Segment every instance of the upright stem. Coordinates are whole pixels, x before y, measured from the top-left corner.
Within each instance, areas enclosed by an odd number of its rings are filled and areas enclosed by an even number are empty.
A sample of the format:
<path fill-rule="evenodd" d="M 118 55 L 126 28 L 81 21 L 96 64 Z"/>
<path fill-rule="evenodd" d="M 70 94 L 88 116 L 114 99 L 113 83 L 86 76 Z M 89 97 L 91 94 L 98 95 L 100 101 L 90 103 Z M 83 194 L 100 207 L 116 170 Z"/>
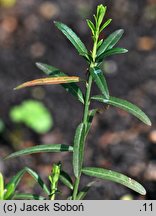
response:
<path fill-rule="evenodd" d="M 55 200 L 55 192 L 50 198 L 50 200 Z"/>
<path fill-rule="evenodd" d="M 92 77 L 93 76 L 89 75 L 89 80 L 88 81 L 86 93 L 85 102 L 84 112 L 83 119 L 83 123 L 85 124 L 87 120 L 89 110 L 90 102 L 90 96 L 92 84 Z"/>
<path fill-rule="evenodd" d="M 89 111 L 90 101 L 90 96 L 92 84 L 92 77 L 90 74 L 89 77 L 86 89 L 85 104 L 84 110 L 83 121 L 84 125 L 86 123 Z M 96 40 L 95 38 L 92 54 L 92 58 L 93 60 L 90 65 L 90 68 L 94 67 L 96 65 L 96 61 L 95 63 L 97 49 L 98 37 L 99 37 L 97 33 L 96 38 Z"/>
<path fill-rule="evenodd" d="M 87 121 L 89 110 L 90 101 L 90 97 L 92 82 L 92 78 L 90 74 L 89 79 L 87 85 L 86 93 L 85 102 L 84 109 L 83 120 L 84 125 Z M 77 195 L 79 184 L 81 175 L 77 178 L 76 178 L 74 186 L 73 195 L 73 200 L 75 200 Z M 84 141 L 83 145 L 85 145 L 85 138 L 84 140 L 83 143 Z"/>
<path fill-rule="evenodd" d="M 93 76 L 89 75 L 88 82 L 86 86 L 85 105 L 84 103 L 84 107 L 83 120 L 84 125 L 86 124 L 89 112 L 90 102 L 90 98 L 92 83 L 92 77 Z M 92 58 L 93 60 L 90 65 L 90 68 L 92 68 L 96 66 L 96 61 L 95 63 L 97 49 L 97 45 L 99 36 L 99 32 L 98 31 L 95 37 L 93 49 L 92 54 Z M 81 175 L 77 178 L 76 178 L 74 186 L 72 199 L 75 200 L 76 200 L 76 198 L 78 191 Z M 85 136 L 83 143 L 84 141 L 83 145 L 85 145 L 85 138 L 86 138 Z"/>
<path fill-rule="evenodd" d="M 77 195 L 78 191 L 78 189 L 80 181 L 80 176 L 77 178 L 76 179 L 74 185 L 73 193 L 72 198 L 72 200 L 76 200 Z"/>

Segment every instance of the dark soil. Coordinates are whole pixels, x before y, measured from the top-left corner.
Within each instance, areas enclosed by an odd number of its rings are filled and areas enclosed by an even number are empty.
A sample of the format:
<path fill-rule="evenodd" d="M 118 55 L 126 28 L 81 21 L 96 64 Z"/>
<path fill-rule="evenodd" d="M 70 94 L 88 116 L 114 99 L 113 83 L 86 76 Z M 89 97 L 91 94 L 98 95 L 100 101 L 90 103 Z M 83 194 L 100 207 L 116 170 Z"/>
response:
<path fill-rule="evenodd" d="M 120 185 L 110 182 L 99 181 L 95 187 L 88 194 L 86 199 L 120 199 L 124 195 L 132 195 L 134 199 L 156 199 L 156 126 L 155 122 L 156 116 L 156 35 L 156 0 L 127 0 L 105 1 L 84 0 L 48 1 L 53 7 L 53 12 L 49 18 L 43 4 L 46 1 L 38 0 L 32 0 L 28 1 L 20 0 L 15 7 L 7 9 L 0 7 L 0 96 L 1 100 L 0 113 L 0 118 L 5 122 L 5 130 L 0 136 L 0 168 L 3 172 L 7 180 L 26 165 L 39 172 L 42 177 L 46 179 L 51 170 L 51 164 L 61 160 L 66 170 L 71 174 L 71 157 L 68 153 L 58 154 L 41 154 L 22 157 L 13 160 L 3 161 L 3 157 L 16 150 L 37 144 L 48 143 L 59 143 L 72 144 L 75 130 L 81 120 L 82 106 L 72 96 L 67 94 L 61 86 L 51 86 L 37 88 L 37 92 L 42 92 L 42 98 L 39 94 L 35 94 L 33 88 L 21 90 L 16 92 L 12 90 L 15 86 L 25 81 L 43 77 L 45 75 L 35 67 L 35 62 L 42 62 L 56 66 L 68 74 L 85 76 L 87 66 L 84 60 L 79 56 L 72 46 L 54 26 L 52 20 L 59 20 L 67 24 L 77 32 L 85 43 L 88 48 L 92 49 L 92 43 L 90 33 L 86 25 L 85 18 L 91 18 L 97 4 L 102 3 L 108 6 L 107 18 L 111 17 L 113 21 L 109 28 L 106 29 L 102 36 L 105 37 L 116 29 L 122 28 L 126 31 L 119 45 L 128 49 L 129 54 L 107 58 L 103 65 L 110 88 L 111 94 L 131 101 L 141 107 L 148 114 L 153 124 L 150 128 L 128 114 L 115 108 L 111 108 L 96 116 L 90 133 L 87 142 L 85 158 L 85 165 L 101 167 L 121 172 L 137 180 L 144 185 L 147 190 L 147 195 L 143 197 Z M 16 125 L 11 122 L 9 115 L 12 106 L 19 104 L 23 101 L 30 98 L 43 101 L 53 115 L 54 121 L 54 125 L 52 131 L 44 135 L 37 134 L 23 125 Z M 33 191 L 39 194 L 39 189 L 28 175 L 20 184 L 19 190 L 29 192 Z M 64 187 L 60 198 L 64 200 L 68 192 Z M 91 179 L 83 177 L 81 187 Z M 93 86 L 92 94 L 98 93 L 97 87 Z M 100 106 L 97 102 L 93 106 Z"/>

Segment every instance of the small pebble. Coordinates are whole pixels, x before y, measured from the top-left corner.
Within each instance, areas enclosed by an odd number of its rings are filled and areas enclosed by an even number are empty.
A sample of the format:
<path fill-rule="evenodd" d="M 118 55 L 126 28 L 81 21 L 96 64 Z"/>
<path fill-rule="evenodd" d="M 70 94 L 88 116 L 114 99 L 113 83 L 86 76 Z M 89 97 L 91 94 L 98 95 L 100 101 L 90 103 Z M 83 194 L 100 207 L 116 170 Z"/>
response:
<path fill-rule="evenodd" d="M 2 29 L 8 33 L 12 33 L 16 30 L 18 26 L 18 22 L 16 18 L 12 16 L 8 16 L 4 18 L 1 24 Z"/>
<path fill-rule="evenodd" d="M 142 37 L 141 36 L 138 40 L 137 46 L 138 50 L 144 51 L 148 51 L 152 50 L 155 46 L 156 43 L 154 38 L 146 36 Z"/>
<path fill-rule="evenodd" d="M 115 61 L 111 60 L 109 61 L 105 61 L 103 64 L 103 68 L 105 73 L 108 74 L 112 74 L 110 75 L 114 74 L 113 75 L 117 73 L 118 66 L 117 65 Z"/>
<path fill-rule="evenodd" d="M 35 87 L 37 88 L 33 88 L 32 91 L 32 96 L 36 99 L 40 100 L 44 99 L 45 95 L 45 93 L 44 88 L 40 87 Z"/>
<path fill-rule="evenodd" d="M 142 175 L 141 174 L 146 168 L 146 164 L 142 162 L 140 162 L 132 166 L 128 169 L 129 174 L 135 177 L 140 176 L 138 175 Z"/>
<path fill-rule="evenodd" d="M 156 130 L 152 130 L 154 131 L 151 131 L 149 135 L 149 139 L 152 143 L 156 144 Z"/>
<path fill-rule="evenodd" d="M 42 3 L 39 8 L 39 12 L 44 19 L 49 20 L 50 20 L 54 17 L 58 15 L 60 11 L 57 5 L 49 1 Z"/>
<path fill-rule="evenodd" d="M 144 175 L 145 180 L 152 181 L 156 181 L 156 163 L 152 162 L 150 162 L 146 169 L 146 171 Z"/>
<path fill-rule="evenodd" d="M 26 17 L 24 21 L 24 24 L 27 29 L 30 30 L 30 31 L 39 29 L 40 25 L 40 23 L 38 17 L 34 15 L 29 15 L 31 16 Z"/>
<path fill-rule="evenodd" d="M 33 58 L 37 58 L 42 57 L 45 53 L 46 52 L 46 48 L 44 44 L 40 42 L 35 42 L 37 43 L 32 44 L 30 48 L 30 52 Z"/>
<path fill-rule="evenodd" d="M 150 22 L 151 21 L 156 21 L 156 4 L 152 5 L 154 4 L 150 4 L 146 6 L 144 10 L 143 19 L 144 19 Z"/>

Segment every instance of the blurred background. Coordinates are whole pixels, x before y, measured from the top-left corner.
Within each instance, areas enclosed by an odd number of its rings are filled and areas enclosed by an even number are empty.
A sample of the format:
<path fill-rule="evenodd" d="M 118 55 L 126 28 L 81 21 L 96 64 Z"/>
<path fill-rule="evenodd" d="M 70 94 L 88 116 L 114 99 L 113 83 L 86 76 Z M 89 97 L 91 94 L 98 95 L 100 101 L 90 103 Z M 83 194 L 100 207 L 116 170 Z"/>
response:
<path fill-rule="evenodd" d="M 115 30 L 121 28 L 125 30 L 124 36 L 120 42 L 121 47 L 127 48 L 130 52 L 124 55 L 107 58 L 102 65 L 107 78 L 111 94 L 128 100 L 141 107 L 148 115 L 153 123 L 152 127 L 148 127 L 130 115 L 115 108 L 111 108 L 100 115 L 96 116 L 90 133 L 87 140 L 85 159 L 85 166 L 97 166 L 121 172 L 139 181 L 147 190 L 147 195 L 143 197 L 121 185 L 110 182 L 99 181 L 95 187 L 88 193 L 86 199 L 124 199 L 126 195 L 130 199 L 156 199 L 156 126 L 155 122 L 156 114 L 156 0 L 117 0 L 113 1 L 103 0 L 96 1 L 92 0 L 63 0 L 0 0 L 0 125 L 0 169 L 7 180 L 26 165 L 38 172 L 44 180 L 48 182 L 47 176 L 50 174 L 53 162 L 62 161 L 64 168 L 72 175 L 71 158 L 70 153 L 54 154 L 36 154 L 6 161 L 2 160 L 5 156 L 20 149 L 40 144 L 61 143 L 72 144 L 75 130 L 81 119 L 82 105 L 78 102 L 60 86 L 36 87 L 13 92 L 14 87 L 23 82 L 37 78 L 45 77 L 45 75 L 35 67 L 35 62 L 47 63 L 59 68 L 67 74 L 85 76 L 87 66 L 84 60 L 80 57 L 67 39 L 55 28 L 53 21 L 58 20 L 67 24 L 82 38 L 88 49 L 92 49 L 91 33 L 86 24 L 85 18 L 92 19 L 92 15 L 95 11 L 97 5 L 101 3 L 108 6 L 106 18 L 113 18 L 112 24 L 103 32 L 103 38 Z M 19 187 L 19 191 L 40 193 L 40 189 L 29 175 L 25 175 Z M 61 193 L 58 198 L 65 199 L 69 191 L 60 184 Z M 81 187 L 91 179 L 86 177 L 82 181 Z M 94 85 L 92 93 L 97 94 L 98 90 Z"/>

